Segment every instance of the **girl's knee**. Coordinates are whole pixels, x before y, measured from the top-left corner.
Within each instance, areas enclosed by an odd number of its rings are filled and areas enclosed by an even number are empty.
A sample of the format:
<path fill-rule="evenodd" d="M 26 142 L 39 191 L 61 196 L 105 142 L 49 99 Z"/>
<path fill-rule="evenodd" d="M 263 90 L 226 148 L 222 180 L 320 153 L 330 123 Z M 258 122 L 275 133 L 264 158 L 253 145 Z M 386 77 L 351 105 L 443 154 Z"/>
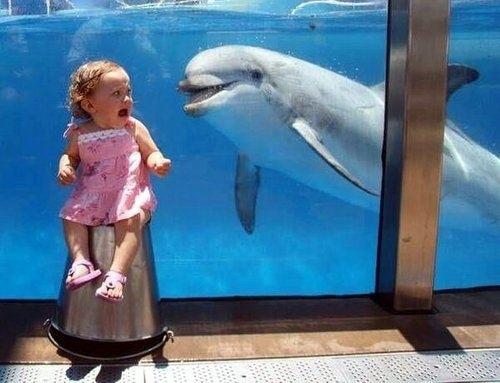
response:
<path fill-rule="evenodd" d="M 120 220 L 115 223 L 115 229 L 122 230 L 133 231 L 136 229 L 142 229 L 146 223 L 148 223 L 151 217 L 151 213 L 147 210 L 142 210 L 136 215 L 127 219 Z"/>
<path fill-rule="evenodd" d="M 114 225 L 116 230 L 117 229 L 125 229 L 127 230 L 132 229 L 136 227 L 139 227 L 140 219 L 140 218 L 139 214 L 135 215 L 135 216 L 117 221 Z"/>

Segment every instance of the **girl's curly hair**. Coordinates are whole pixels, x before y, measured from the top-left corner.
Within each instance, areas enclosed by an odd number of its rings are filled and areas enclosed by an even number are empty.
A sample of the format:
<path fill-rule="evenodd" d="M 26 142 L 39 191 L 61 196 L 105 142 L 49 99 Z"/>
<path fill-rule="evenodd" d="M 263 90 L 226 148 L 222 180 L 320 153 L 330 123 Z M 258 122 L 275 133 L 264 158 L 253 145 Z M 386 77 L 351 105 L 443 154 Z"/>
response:
<path fill-rule="evenodd" d="M 81 101 L 92 94 L 99 83 L 101 76 L 106 73 L 123 68 L 118 64 L 108 60 L 99 60 L 84 63 L 71 75 L 68 96 L 68 102 L 71 115 L 77 118 L 88 118 L 91 116 L 81 107 Z"/>

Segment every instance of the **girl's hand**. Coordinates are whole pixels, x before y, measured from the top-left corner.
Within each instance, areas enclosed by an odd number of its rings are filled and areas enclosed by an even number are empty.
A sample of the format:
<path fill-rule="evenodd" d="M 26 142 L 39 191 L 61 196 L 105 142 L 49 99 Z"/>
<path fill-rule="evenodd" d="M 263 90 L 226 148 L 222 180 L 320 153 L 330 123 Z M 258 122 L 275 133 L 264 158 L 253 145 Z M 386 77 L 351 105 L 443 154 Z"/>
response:
<path fill-rule="evenodd" d="M 68 165 L 66 165 L 59 170 L 57 177 L 60 183 L 65 186 L 70 184 L 74 182 L 76 179 L 76 174 L 75 170 L 72 166 Z"/>
<path fill-rule="evenodd" d="M 170 159 L 162 158 L 158 158 L 153 164 L 152 171 L 153 169 L 154 173 L 158 175 L 163 177 L 164 176 L 168 173 L 171 167 L 171 161 Z"/>

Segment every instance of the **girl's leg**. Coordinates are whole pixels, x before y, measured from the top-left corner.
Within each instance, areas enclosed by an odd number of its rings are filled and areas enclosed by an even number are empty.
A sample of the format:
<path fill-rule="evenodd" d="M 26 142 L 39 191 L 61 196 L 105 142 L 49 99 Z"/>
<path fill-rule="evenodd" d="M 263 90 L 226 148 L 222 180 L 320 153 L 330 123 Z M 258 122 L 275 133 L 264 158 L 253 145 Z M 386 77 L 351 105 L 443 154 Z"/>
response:
<path fill-rule="evenodd" d="M 65 240 L 71 257 L 73 261 L 83 259 L 89 260 L 90 258 L 89 254 L 88 231 L 87 227 L 81 224 L 63 219 L 63 225 Z M 76 267 L 75 273 L 67 278 L 66 283 L 70 282 L 72 280 L 88 273 L 89 271 L 87 267 L 81 265 Z"/>
<path fill-rule="evenodd" d="M 119 221 L 115 223 L 115 245 L 116 243 L 114 258 L 110 270 L 116 271 L 125 275 L 127 274 L 135 257 L 139 247 L 142 235 L 142 228 L 149 219 L 149 212 L 140 210 L 142 211 L 140 213 L 133 217 Z M 123 294 L 123 288 L 122 284 L 118 282 L 115 288 L 107 291 L 107 295 L 112 298 L 119 299 Z"/>

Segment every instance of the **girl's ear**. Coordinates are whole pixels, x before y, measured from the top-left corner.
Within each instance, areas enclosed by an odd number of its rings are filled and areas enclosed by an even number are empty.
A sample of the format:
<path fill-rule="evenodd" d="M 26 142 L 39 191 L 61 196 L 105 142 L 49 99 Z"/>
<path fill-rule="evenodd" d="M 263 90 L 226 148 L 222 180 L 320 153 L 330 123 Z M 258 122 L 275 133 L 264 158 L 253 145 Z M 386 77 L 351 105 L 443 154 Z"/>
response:
<path fill-rule="evenodd" d="M 81 101 L 81 106 L 84 111 L 90 114 L 94 113 L 95 112 L 95 108 L 92 103 L 88 98 L 86 98 Z"/>

